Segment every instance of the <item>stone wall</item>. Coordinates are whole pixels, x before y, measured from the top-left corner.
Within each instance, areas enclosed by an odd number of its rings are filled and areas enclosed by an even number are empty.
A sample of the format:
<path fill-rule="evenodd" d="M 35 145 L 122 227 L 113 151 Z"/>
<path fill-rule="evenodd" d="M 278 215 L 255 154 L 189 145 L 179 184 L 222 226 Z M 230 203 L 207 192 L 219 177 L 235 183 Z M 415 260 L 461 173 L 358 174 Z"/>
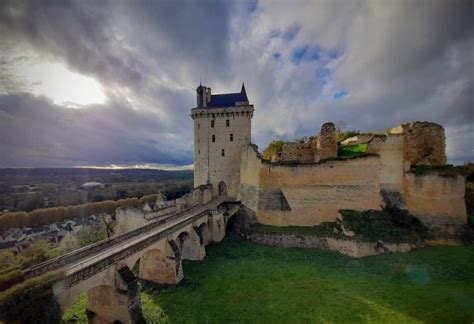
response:
<path fill-rule="evenodd" d="M 380 209 L 383 204 L 379 193 L 380 173 L 380 157 L 372 156 L 346 161 L 329 161 L 318 164 L 305 164 L 290 166 L 262 163 L 254 147 L 249 147 L 249 150 L 242 155 L 242 177 L 239 198 L 246 207 L 254 210 L 259 223 L 278 226 L 306 226 L 317 225 L 323 222 L 336 220 L 339 216 L 338 209 L 344 209 L 365 210 L 370 209 Z"/>
<path fill-rule="evenodd" d="M 404 179 L 404 195 L 406 202 L 407 209 L 414 215 L 428 225 L 436 225 L 467 224 L 467 216 L 464 198 L 465 190 L 465 177 L 457 174 L 449 176 L 439 175 L 434 173 L 422 175 L 416 175 L 412 173 L 406 173 Z"/>
<path fill-rule="evenodd" d="M 411 165 L 442 165 L 446 164 L 445 139 L 444 129 L 442 126 L 432 122 L 416 122 L 404 124 L 392 128 L 391 133 L 396 134 L 403 134 L 405 139 L 404 146 L 404 159 L 410 162 Z"/>
<path fill-rule="evenodd" d="M 314 144 L 310 142 L 311 143 L 303 143 L 291 142 L 289 143 L 285 143 L 282 148 L 281 157 L 281 161 L 289 161 L 301 163 L 314 163 L 315 148 Z"/>
<path fill-rule="evenodd" d="M 254 233 L 247 235 L 247 238 L 256 243 L 280 247 L 312 248 L 335 251 L 354 258 L 358 258 L 390 252 L 407 252 L 417 248 L 417 245 L 405 243 L 394 244 L 379 242 L 359 242 L 348 240 L 297 234 L 269 234 Z"/>
<path fill-rule="evenodd" d="M 116 214 L 117 227 L 115 233 L 116 236 L 144 226 L 151 222 L 163 220 L 175 214 L 200 205 L 208 203 L 212 198 L 212 185 L 201 185 L 182 197 L 169 202 L 171 203 L 161 202 L 161 206 L 166 206 L 149 211 L 138 208 L 130 207 L 121 207 L 117 209 Z"/>
<path fill-rule="evenodd" d="M 358 135 L 348 138 L 341 142 L 342 145 L 356 144 L 360 144 L 367 143 L 373 139 L 375 135 L 369 135 L 361 134 L 363 135 Z"/>
<path fill-rule="evenodd" d="M 385 191 L 399 192 L 403 193 L 404 180 L 405 166 L 403 153 L 404 143 L 404 136 L 400 134 L 395 134 L 384 137 L 384 141 L 380 143 L 380 147 L 378 153 L 381 159 L 380 178 L 380 188 Z"/>
<path fill-rule="evenodd" d="M 317 138 L 316 142 L 316 146 L 315 163 L 325 159 L 330 158 L 337 157 L 336 127 L 333 123 L 324 123 L 321 129 L 320 134 Z"/>

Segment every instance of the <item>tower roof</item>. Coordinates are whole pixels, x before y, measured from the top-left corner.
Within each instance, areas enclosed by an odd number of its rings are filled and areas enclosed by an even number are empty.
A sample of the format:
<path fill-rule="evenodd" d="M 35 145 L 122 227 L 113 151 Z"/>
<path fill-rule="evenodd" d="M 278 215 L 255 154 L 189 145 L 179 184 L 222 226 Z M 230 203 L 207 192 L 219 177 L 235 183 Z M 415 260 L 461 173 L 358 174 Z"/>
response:
<path fill-rule="evenodd" d="M 244 84 L 242 84 L 241 92 L 239 93 L 233 93 L 223 94 L 211 95 L 211 99 L 207 105 L 208 108 L 227 107 L 236 106 L 237 101 L 238 102 L 248 102 L 248 100 Z"/>

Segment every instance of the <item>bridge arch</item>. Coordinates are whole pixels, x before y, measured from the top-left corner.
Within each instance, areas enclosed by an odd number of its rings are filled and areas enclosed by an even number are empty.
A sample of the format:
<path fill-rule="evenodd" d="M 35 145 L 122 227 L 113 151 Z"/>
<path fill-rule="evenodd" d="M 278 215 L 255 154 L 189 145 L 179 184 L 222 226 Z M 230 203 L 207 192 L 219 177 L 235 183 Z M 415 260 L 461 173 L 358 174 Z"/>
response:
<path fill-rule="evenodd" d="M 206 245 L 210 243 L 211 241 L 211 237 L 210 226 L 209 221 L 205 222 L 202 222 L 198 227 L 199 230 L 201 234 L 203 241 L 203 245 Z"/>
<path fill-rule="evenodd" d="M 179 250 L 182 259 L 193 260 L 202 260 L 205 256 L 205 250 L 204 245 L 200 237 L 199 229 L 191 225 L 182 231 L 178 233 L 175 240 Z"/>

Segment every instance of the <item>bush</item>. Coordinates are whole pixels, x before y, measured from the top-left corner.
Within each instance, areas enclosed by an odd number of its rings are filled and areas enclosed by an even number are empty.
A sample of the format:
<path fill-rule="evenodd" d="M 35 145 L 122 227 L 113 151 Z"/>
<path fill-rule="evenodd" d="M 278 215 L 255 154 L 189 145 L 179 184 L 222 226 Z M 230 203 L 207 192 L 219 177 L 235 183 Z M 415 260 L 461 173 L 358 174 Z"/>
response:
<path fill-rule="evenodd" d="M 371 210 L 367 211 L 340 210 L 340 213 L 343 217 L 343 225 L 354 232 L 360 238 L 365 241 L 370 241 L 374 242 L 380 240 L 391 243 L 396 243 L 409 242 L 413 243 L 422 241 L 427 234 L 427 230 L 423 224 L 415 217 L 408 213 L 408 211 L 399 209 L 395 207 L 393 207 L 380 211 Z"/>
<path fill-rule="evenodd" d="M 450 164 L 438 166 L 426 165 L 417 165 L 411 166 L 410 172 L 414 173 L 416 175 L 422 175 L 426 174 L 433 173 L 443 176 L 450 176 L 459 174 L 464 175 L 468 175 L 469 171 L 466 167 L 462 166 L 454 166 Z"/>
<path fill-rule="evenodd" d="M 274 142 L 273 140 L 263 152 L 263 159 L 267 160 L 271 160 L 272 156 L 277 156 L 281 155 L 283 144 L 284 146 L 284 141 L 279 140 L 275 140 Z"/>
<path fill-rule="evenodd" d="M 52 289 L 52 282 L 58 277 L 54 275 L 49 274 L 44 276 L 33 278 L 10 288 L 0 294 L 0 318 L 9 323 L 56 323 L 60 322 L 60 308 L 55 299 Z"/>
<path fill-rule="evenodd" d="M 363 155 L 366 153 L 367 148 L 367 144 L 365 143 L 363 144 L 354 144 L 339 146 L 338 151 L 338 158 L 350 158 L 358 156 Z"/>

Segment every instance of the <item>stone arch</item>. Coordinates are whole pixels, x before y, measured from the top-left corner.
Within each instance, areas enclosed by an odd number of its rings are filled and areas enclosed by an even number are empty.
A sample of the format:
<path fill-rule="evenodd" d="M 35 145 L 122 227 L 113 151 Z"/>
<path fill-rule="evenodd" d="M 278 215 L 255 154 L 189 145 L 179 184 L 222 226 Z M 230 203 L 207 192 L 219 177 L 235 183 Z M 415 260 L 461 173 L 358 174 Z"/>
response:
<path fill-rule="evenodd" d="M 210 243 L 211 241 L 211 236 L 210 227 L 208 223 L 209 222 L 204 222 L 200 224 L 198 228 L 202 236 L 204 246 Z"/>
<path fill-rule="evenodd" d="M 224 181 L 220 181 L 218 185 L 218 188 L 219 196 L 223 196 L 227 195 L 227 186 L 225 182 Z"/>
<path fill-rule="evenodd" d="M 195 228 L 192 227 L 179 233 L 175 240 L 181 255 L 182 259 L 193 260 L 202 260 L 205 255 L 204 245 L 201 241 L 199 236 Z"/>

